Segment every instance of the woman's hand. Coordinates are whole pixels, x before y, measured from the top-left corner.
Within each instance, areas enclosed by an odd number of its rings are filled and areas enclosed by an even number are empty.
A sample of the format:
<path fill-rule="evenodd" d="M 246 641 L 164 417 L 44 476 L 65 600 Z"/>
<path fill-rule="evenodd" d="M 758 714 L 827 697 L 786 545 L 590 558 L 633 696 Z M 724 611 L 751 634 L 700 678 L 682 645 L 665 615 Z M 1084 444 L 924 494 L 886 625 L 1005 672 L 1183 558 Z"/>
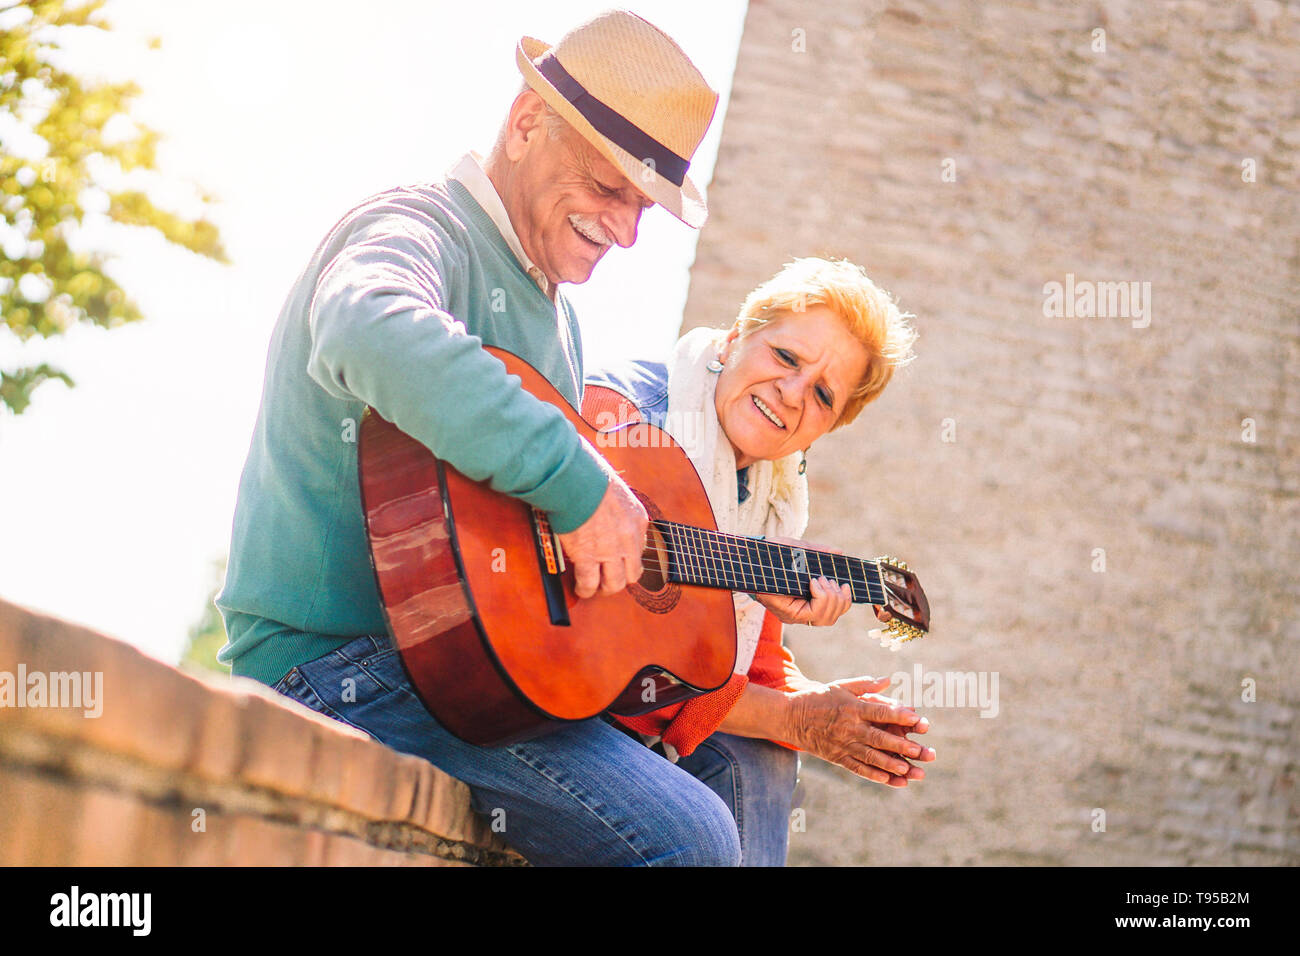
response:
<path fill-rule="evenodd" d="M 926 763 L 935 759 L 935 751 L 909 740 L 907 734 L 928 732 L 929 721 L 891 698 L 878 696 L 876 692 L 888 687 L 888 679 L 860 677 L 841 680 L 797 693 L 791 696 L 790 731 L 786 739 L 808 752 L 872 781 L 893 787 L 906 787 L 909 781 L 923 779 L 924 771 L 908 762 L 908 758 Z"/>
<path fill-rule="evenodd" d="M 805 597 L 765 594 L 752 594 L 754 598 L 785 624 L 805 624 L 811 626 L 831 626 L 852 606 L 852 592 L 849 584 L 839 584 L 825 577 L 810 579 L 810 595 Z M 810 550 L 841 554 L 845 553 L 826 546 L 791 538 L 772 537 L 765 540 L 776 543 Z"/>
<path fill-rule="evenodd" d="M 852 606 L 852 594 L 849 585 L 838 585 L 824 577 L 812 579 L 810 583 L 811 598 L 766 594 L 752 594 L 754 598 L 785 624 L 805 624 L 811 626 L 831 626 Z"/>
<path fill-rule="evenodd" d="M 806 624 L 810 626 L 830 626 L 852 607 L 852 593 L 849 585 L 838 585 L 824 577 L 810 580 L 811 599 L 781 595 L 757 594 L 750 595 L 785 624 Z M 893 616 L 884 607 L 878 606 L 873 608 L 877 618 L 887 624 Z"/>

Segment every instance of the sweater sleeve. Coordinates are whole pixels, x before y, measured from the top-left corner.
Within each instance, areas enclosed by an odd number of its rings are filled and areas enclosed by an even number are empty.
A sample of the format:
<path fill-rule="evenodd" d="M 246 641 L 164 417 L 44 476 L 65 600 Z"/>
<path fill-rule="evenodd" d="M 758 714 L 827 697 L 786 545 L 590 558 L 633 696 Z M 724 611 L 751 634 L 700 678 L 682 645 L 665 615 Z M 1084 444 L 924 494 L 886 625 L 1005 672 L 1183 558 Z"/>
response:
<path fill-rule="evenodd" d="M 607 487 L 611 467 L 555 407 L 532 396 L 457 318 L 443 308 L 447 284 L 461 279 L 463 252 L 434 227 L 390 214 L 366 225 L 328 264 L 317 281 L 309 312 L 311 343 L 308 372 L 330 395 L 361 400 L 471 479 L 488 481 L 492 488 L 550 513 L 556 532 L 566 533 L 580 526 L 595 511 Z"/>
<path fill-rule="evenodd" d="M 801 691 L 818 684 L 805 676 L 795 662 L 792 652 L 783 643 L 783 627 L 778 619 L 769 610 L 764 617 L 764 623 L 754 657 L 748 675 L 752 682 L 788 693 Z"/>

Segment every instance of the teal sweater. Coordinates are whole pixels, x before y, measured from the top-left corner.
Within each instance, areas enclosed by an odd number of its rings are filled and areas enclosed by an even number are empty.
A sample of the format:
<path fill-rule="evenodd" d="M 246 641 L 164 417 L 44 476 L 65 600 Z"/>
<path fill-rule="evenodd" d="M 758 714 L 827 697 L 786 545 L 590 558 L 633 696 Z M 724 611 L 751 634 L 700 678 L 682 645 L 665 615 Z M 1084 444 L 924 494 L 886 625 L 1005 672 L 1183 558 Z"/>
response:
<path fill-rule="evenodd" d="M 451 180 L 387 190 L 355 207 L 331 230 L 292 289 L 272 334 L 259 414 L 239 488 L 226 581 L 216 601 L 225 621 L 229 642 L 218 655 L 234 672 L 272 685 L 294 666 L 322 656 L 357 636 L 388 632 L 369 556 L 359 491 L 356 434 L 367 404 L 466 475 L 549 512 L 557 532 L 574 530 L 594 512 L 606 489 L 608 466 L 557 409 L 530 396 L 481 345 L 500 346 L 529 361 L 577 408 L 583 379 L 579 330 L 572 308 L 560 293 L 554 305 L 523 270 L 494 223 L 460 182 Z"/>

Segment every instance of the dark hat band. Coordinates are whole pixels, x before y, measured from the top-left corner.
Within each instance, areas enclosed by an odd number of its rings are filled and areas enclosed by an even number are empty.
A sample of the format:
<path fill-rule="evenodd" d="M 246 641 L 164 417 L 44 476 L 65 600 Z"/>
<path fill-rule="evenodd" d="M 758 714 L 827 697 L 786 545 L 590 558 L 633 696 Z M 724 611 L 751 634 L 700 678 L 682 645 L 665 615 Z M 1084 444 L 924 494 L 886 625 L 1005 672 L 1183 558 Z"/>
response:
<path fill-rule="evenodd" d="M 656 172 L 678 187 L 682 186 L 690 161 L 678 155 L 591 94 L 565 70 L 553 53 L 549 52 L 533 62 L 536 69 L 598 132 L 635 157 L 651 161 Z"/>

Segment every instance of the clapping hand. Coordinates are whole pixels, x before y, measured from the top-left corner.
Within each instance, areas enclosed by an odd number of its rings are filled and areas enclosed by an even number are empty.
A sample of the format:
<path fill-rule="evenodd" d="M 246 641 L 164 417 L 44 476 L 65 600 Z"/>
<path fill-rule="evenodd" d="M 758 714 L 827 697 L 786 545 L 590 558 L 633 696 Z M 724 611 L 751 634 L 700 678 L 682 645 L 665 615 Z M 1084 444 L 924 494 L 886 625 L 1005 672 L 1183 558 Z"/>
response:
<path fill-rule="evenodd" d="M 801 691 L 794 695 L 791 741 L 806 751 L 872 781 L 896 788 L 906 787 L 910 781 L 923 779 L 926 772 L 909 761 L 931 762 L 936 758 L 935 750 L 908 739 L 908 734 L 929 732 L 929 721 L 894 699 L 878 695 L 890 684 L 886 678 L 858 677 L 840 680 Z"/>

